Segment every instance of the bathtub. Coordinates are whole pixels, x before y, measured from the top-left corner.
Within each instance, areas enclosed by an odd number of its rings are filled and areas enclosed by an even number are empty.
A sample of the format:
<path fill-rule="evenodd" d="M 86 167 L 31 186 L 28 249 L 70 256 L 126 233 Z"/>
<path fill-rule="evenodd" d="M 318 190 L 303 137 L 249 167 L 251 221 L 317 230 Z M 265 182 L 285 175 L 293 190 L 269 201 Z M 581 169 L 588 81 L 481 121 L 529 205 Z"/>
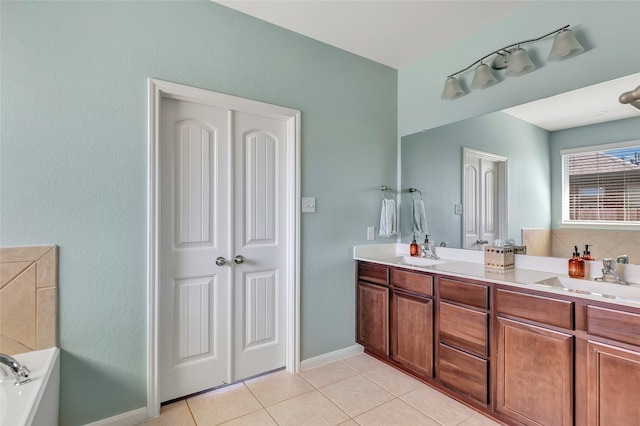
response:
<path fill-rule="evenodd" d="M 20 363 L 27 366 L 31 372 L 30 376 L 31 382 L 18 386 L 14 385 L 14 380 L 10 380 L 0 383 L 0 426 L 54 426 L 58 424 L 58 411 L 60 372 L 59 353 L 58 347 L 15 355 L 13 357 Z"/>

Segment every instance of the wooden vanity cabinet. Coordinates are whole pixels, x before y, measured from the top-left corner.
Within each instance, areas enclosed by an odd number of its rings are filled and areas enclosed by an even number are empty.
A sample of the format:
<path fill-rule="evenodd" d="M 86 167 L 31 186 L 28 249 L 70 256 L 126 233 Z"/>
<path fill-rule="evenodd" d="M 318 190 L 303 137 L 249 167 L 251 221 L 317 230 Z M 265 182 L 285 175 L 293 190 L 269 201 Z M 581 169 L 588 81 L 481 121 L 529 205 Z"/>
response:
<path fill-rule="evenodd" d="M 589 335 L 587 342 L 587 425 L 592 426 L 598 425 L 637 426 L 640 422 L 640 314 L 593 306 L 587 306 L 587 331 Z"/>
<path fill-rule="evenodd" d="M 389 356 L 389 301 L 388 268 L 374 264 L 359 262 L 357 276 L 357 291 L 356 298 L 357 302 L 356 334 L 357 342 L 365 347 L 369 351 L 385 356 Z"/>
<path fill-rule="evenodd" d="M 640 309 L 631 307 L 520 288 L 505 285 L 415 271 L 365 262 L 357 262 L 357 340 L 370 353 L 410 373 L 444 392 L 508 425 L 599 426 L 640 426 Z"/>
<path fill-rule="evenodd" d="M 436 378 L 445 386 L 478 402 L 482 405 L 486 405 L 490 403 L 489 380 L 489 330 L 490 320 L 489 301 L 489 289 L 488 285 L 461 281 L 443 277 L 438 277 L 439 294 L 438 305 L 438 337 Z"/>
<path fill-rule="evenodd" d="M 495 411 L 526 425 L 554 425 L 571 426 L 574 421 L 574 353 L 575 337 L 573 333 L 573 302 L 549 298 L 501 289 L 497 289 L 495 299 L 497 338 L 496 398 Z M 567 326 L 567 331 L 558 330 L 558 326 Z"/>
<path fill-rule="evenodd" d="M 433 309 L 434 303 L 432 299 L 433 289 L 433 276 L 396 269 L 391 269 L 390 274 L 390 281 L 392 289 L 391 300 L 391 358 L 403 367 L 424 378 L 433 378 Z"/>

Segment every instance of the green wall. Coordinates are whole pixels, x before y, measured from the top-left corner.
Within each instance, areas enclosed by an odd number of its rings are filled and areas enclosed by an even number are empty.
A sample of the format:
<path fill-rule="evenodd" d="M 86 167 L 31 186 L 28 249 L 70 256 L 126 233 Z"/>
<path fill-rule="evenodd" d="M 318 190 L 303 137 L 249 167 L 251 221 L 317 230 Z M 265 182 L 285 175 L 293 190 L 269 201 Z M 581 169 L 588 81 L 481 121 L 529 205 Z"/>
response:
<path fill-rule="evenodd" d="M 640 0 L 619 1 L 602 0 L 598 1 L 535 1 L 459 40 L 435 53 L 417 61 L 399 71 L 398 128 L 401 136 L 410 134 L 553 95 L 635 73 L 640 69 L 640 55 L 638 51 L 638 38 L 635 32 L 640 14 Z M 585 47 L 585 53 L 564 61 L 550 63 L 546 60 L 554 37 L 524 45 L 538 69 L 519 77 L 504 77 L 504 72 L 494 73 L 502 81 L 488 89 L 471 91 L 467 95 L 452 101 L 444 101 L 440 99 L 446 76 L 463 68 L 495 49 L 520 41 L 537 37 L 567 24 L 571 25 L 577 38 Z M 473 75 L 473 69 L 461 75 L 462 85 L 470 86 Z M 460 13 L 464 13 L 464 4 L 461 3 Z"/>
<path fill-rule="evenodd" d="M 565 149 L 592 146 L 618 142 L 637 141 L 640 146 L 640 117 L 597 124 L 552 132 L 550 136 L 551 176 L 551 195 L 552 199 L 551 206 L 551 228 L 562 228 L 562 164 L 560 151 Z"/>
<path fill-rule="evenodd" d="M 152 77 L 302 110 L 301 161 L 302 196 L 317 196 L 317 213 L 301 216 L 301 358 L 306 359 L 353 345 L 355 325 L 352 246 L 365 243 L 367 226 L 378 225 L 381 184 L 393 186 L 396 179 L 397 121 L 397 71 L 239 13 L 209 1 L 47 2 L 1 1 L 0 120 L 0 242 L 1 246 L 59 244 L 59 315 L 62 368 L 60 420 L 63 425 L 80 425 L 146 406 L 146 244 L 147 78 Z"/>
<path fill-rule="evenodd" d="M 422 191 L 431 241 L 438 243 L 448 241 L 450 247 L 460 248 L 462 244 L 462 215 L 454 215 L 454 204 L 462 204 L 462 172 L 463 146 L 508 158 L 508 237 L 521 242 L 521 228 L 547 228 L 550 224 L 550 187 L 549 132 L 501 112 L 497 112 L 402 137 L 401 147 L 402 188 L 416 187 Z M 400 228 L 403 242 L 410 241 L 412 236 L 411 225 L 411 195 L 405 191 L 402 197 L 400 217 Z"/>

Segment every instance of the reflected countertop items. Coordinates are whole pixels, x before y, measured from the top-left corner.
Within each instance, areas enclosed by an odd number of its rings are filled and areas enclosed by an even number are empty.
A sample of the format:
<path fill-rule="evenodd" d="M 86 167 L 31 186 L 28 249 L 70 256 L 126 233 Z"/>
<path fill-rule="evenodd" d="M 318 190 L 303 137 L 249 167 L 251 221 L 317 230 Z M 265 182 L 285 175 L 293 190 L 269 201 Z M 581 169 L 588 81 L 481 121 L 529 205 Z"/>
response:
<path fill-rule="evenodd" d="M 427 272 L 480 280 L 501 284 L 527 288 L 601 301 L 636 307 L 640 306 L 640 286 L 636 277 L 640 278 L 640 265 L 628 265 L 628 279 L 633 283 L 628 286 L 607 282 L 603 283 L 587 279 L 583 280 L 570 280 L 567 275 L 567 259 L 559 258 L 516 255 L 515 268 L 506 270 L 495 270 L 484 267 L 484 252 L 440 247 L 435 248 L 440 259 L 436 261 L 420 258 L 410 258 L 409 253 L 409 244 L 393 243 L 389 244 L 354 246 L 354 259 Z M 591 276 L 597 276 L 601 261 L 590 262 L 592 271 Z"/>

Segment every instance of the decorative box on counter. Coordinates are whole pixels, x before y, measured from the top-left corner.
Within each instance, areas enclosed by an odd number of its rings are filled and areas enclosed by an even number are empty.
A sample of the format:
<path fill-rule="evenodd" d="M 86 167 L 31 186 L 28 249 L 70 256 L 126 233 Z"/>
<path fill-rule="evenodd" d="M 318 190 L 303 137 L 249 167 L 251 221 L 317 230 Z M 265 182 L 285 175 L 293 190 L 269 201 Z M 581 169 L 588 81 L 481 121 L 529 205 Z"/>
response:
<path fill-rule="evenodd" d="M 486 268 L 497 269 L 513 269 L 515 261 L 515 246 L 509 246 L 497 247 L 495 246 L 484 246 L 484 263 Z"/>

